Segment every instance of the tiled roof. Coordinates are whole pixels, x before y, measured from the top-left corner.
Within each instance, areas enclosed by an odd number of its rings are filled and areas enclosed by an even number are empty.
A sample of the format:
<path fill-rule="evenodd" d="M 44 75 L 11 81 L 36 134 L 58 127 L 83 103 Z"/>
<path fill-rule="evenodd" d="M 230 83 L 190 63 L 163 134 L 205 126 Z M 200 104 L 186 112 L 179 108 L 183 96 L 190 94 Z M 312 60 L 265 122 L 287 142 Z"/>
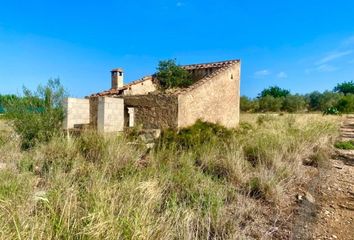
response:
<path fill-rule="evenodd" d="M 221 63 L 216 71 L 215 71 L 196 82 L 190 86 L 186 88 L 182 88 L 176 89 L 173 91 L 171 91 L 171 94 L 176 95 L 183 93 L 188 92 L 198 87 L 206 82 L 207 82 L 222 72 L 226 70 L 233 65 L 240 62 L 240 60 L 234 60 L 230 61 L 220 62 Z M 202 64 L 205 65 L 209 65 L 207 64 Z M 213 64 L 215 64 L 214 62 Z M 217 64 L 219 64 L 218 62 Z"/>
<path fill-rule="evenodd" d="M 111 72 L 121 72 L 125 71 L 121 68 L 114 68 L 116 69 L 112 69 Z"/>
<path fill-rule="evenodd" d="M 210 63 L 194 64 L 188 65 L 184 65 L 181 67 L 187 70 L 199 69 L 210 68 L 219 68 L 224 67 L 228 65 L 232 64 L 236 62 L 238 62 L 241 60 L 229 60 L 225 61 L 215 62 Z"/>
<path fill-rule="evenodd" d="M 210 63 L 194 64 L 180 66 L 183 68 L 187 70 L 201 69 L 210 68 L 218 68 L 218 70 L 217 70 L 205 77 L 201 79 L 189 87 L 184 89 L 176 89 L 171 91 L 171 93 L 176 94 L 177 94 L 188 91 L 211 79 L 211 78 L 215 76 L 235 63 L 237 63 L 241 61 L 239 60 L 229 60 L 225 61 L 215 62 Z M 116 89 L 112 89 L 101 92 L 100 93 L 92 94 L 91 97 L 120 95 L 124 92 L 123 91 L 127 89 L 131 86 L 148 80 L 153 80 L 154 78 L 152 74 L 151 76 L 147 76 L 140 79 L 132 82 L 123 86 L 123 87 Z"/>
<path fill-rule="evenodd" d="M 142 78 L 129 83 L 130 84 L 126 84 L 122 87 L 117 89 L 112 89 L 108 90 L 93 94 L 90 96 L 92 97 L 107 96 L 118 95 L 122 94 L 124 90 L 126 90 L 133 85 L 140 83 L 141 83 L 148 80 L 152 80 L 154 78 L 151 76 L 146 76 Z"/>

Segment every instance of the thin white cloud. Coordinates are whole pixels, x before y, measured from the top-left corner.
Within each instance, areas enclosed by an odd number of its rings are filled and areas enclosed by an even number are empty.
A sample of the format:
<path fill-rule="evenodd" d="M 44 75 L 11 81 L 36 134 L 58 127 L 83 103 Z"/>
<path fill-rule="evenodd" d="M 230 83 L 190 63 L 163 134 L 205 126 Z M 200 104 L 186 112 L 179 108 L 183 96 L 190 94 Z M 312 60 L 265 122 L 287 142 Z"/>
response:
<path fill-rule="evenodd" d="M 345 51 L 338 51 L 332 52 L 328 54 L 324 57 L 315 63 L 315 65 L 322 65 L 332 61 L 343 57 L 349 55 L 353 53 L 353 50 L 347 50 Z"/>
<path fill-rule="evenodd" d="M 277 74 L 277 78 L 283 79 L 288 77 L 288 75 L 284 72 L 280 72 Z"/>
<path fill-rule="evenodd" d="M 334 65 L 327 64 L 324 64 L 320 65 L 314 68 L 309 68 L 305 69 L 305 73 L 308 74 L 310 74 L 314 72 L 318 72 L 322 73 L 327 72 L 333 72 L 338 70 L 338 67 L 332 66 Z"/>
<path fill-rule="evenodd" d="M 262 77 L 270 75 L 272 73 L 267 69 L 263 69 L 265 70 L 260 70 L 255 72 L 254 75 L 254 76 L 260 78 L 258 77 Z"/>
<path fill-rule="evenodd" d="M 324 64 L 319 66 L 314 70 L 317 70 L 319 72 L 332 72 L 337 70 L 338 68 L 328 64 Z"/>

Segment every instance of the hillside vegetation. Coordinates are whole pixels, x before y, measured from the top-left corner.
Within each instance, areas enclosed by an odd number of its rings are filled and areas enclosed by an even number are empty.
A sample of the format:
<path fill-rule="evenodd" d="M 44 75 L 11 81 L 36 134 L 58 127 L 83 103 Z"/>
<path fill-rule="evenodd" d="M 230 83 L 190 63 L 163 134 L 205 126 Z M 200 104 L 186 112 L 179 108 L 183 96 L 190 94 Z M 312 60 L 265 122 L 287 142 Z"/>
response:
<path fill-rule="evenodd" d="M 272 234 L 271 227 L 287 224 L 288 220 L 284 215 L 286 210 L 282 207 L 288 200 L 291 189 L 303 182 L 302 159 L 309 158 L 317 162 L 317 167 L 325 160 L 338 130 L 338 122 L 336 117 L 316 115 L 243 115 L 243 120 L 238 128 L 230 130 L 214 124 L 199 122 L 193 126 L 178 133 L 171 131 L 165 132 L 151 151 L 147 151 L 146 147 L 133 137 L 125 135 L 103 136 L 91 131 L 84 132 L 81 136 L 68 139 L 58 133 L 46 142 L 39 142 L 27 150 L 21 150 L 22 138 L 2 121 L 0 129 L 0 239 L 246 239 L 258 239 L 268 234 Z"/>

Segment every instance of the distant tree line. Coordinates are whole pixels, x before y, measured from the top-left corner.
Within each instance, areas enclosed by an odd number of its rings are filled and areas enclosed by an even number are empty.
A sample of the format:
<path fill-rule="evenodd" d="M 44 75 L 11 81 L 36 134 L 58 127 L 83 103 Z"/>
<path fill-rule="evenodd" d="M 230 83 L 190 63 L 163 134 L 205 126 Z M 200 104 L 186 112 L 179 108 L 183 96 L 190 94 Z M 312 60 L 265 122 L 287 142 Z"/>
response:
<path fill-rule="evenodd" d="M 255 98 L 251 98 L 244 96 L 241 97 L 240 107 L 242 112 L 280 112 L 280 111 L 293 113 L 296 112 L 303 112 L 318 111 L 326 113 L 354 113 L 354 84 L 353 80 L 348 82 L 340 83 L 331 91 L 326 91 L 322 92 L 316 91 L 304 95 L 298 94 L 292 94 L 289 90 L 283 89 L 277 86 L 273 86 L 265 89 Z"/>

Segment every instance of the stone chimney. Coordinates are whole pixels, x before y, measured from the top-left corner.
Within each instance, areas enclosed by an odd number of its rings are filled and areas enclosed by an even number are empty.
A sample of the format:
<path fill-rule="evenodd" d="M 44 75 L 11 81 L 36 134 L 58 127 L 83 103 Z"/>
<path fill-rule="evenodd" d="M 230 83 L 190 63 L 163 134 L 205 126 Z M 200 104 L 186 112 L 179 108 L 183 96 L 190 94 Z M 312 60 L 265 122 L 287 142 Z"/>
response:
<path fill-rule="evenodd" d="M 111 72 L 111 88 L 113 89 L 117 89 L 123 87 L 124 83 L 123 82 L 123 69 L 119 68 L 115 69 L 114 68 Z"/>

